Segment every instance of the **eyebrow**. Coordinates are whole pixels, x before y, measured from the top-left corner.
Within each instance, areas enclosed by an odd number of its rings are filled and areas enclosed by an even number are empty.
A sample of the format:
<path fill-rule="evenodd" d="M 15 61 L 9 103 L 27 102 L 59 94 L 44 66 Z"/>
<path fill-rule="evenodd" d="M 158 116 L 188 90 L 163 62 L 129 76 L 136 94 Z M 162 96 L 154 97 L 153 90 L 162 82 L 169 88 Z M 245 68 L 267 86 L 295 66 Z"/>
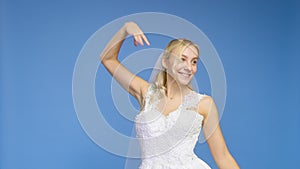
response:
<path fill-rule="evenodd" d="M 195 57 L 191 59 L 199 59 L 199 56 Z M 186 55 L 182 54 L 183 57 L 188 58 Z"/>

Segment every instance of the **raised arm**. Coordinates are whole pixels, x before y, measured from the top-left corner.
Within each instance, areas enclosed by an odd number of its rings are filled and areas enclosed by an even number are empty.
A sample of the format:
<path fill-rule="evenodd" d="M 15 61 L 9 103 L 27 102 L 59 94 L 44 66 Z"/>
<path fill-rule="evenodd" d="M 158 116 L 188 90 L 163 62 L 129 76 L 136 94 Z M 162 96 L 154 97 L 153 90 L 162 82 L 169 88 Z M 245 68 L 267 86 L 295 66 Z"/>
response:
<path fill-rule="evenodd" d="M 127 35 L 132 35 L 134 38 L 134 45 L 136 46 L 140 45 L 144 45 L 144 41 L 148 46 L 150 43 L 137 24 L 133 22 L 126 22 L 123 26 L 114 36 L 107 45 L 101 54 L 100 57 L 101 62 L 109 72 L 117 81 L 122 87 L 138 100 L 141 106 L 142 98 L 144 93 L 148 87 L 148 82 L 137 76 L 132 73 L 119 62 L 118 57 L 120 49 Z"/>
<path fill-rule="evenodd" d="M 213 157 L 215 161 L 220 169 L 239 169 L 239 167 L 235 160 L 230 153 L 227 147 L 223 136 L 219 125 L 219 121 L 218 112 L 215 104 L 213 100 L 210 96 L 208 96 L 201 102 L 200 103 L 199 107 L 202 107 L 202 112 L 205 118 L 204 117 L 203 128 L 204 134 Z"/>

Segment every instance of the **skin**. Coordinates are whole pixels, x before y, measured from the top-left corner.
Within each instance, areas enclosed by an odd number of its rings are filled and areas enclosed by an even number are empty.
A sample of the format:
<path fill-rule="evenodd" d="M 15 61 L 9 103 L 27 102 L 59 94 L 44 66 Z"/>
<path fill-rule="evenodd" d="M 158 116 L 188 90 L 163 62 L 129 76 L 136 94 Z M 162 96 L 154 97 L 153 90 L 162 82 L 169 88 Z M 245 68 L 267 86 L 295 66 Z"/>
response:
<path fill-rule="evenodd" d="M 148 82 L 132 73 L 119 62 L 118 57 L 119 52 L 126 36 L 130 35 L 134 37 L 134 45 L 136 46 L 145 44 L 150 46 L 150 43 L 137 24 L 133 22 L 127 22 L 114 36 L 104 49 L 100 56 L 101 62 L 112 76 L 113 76 L 122 87 L 138 100 L 141 107 L 142 103 L 142 99 L 145 95 L 150 84 Z M 182 101 L 181 96 L 186 94 L 190 90 L 187 85 L 190 81 L 197 71 L 198 52 L 193 46 L 188 46 L 183 52 L 181 56 L 176 55 L 176 50 L 174 53 L 169 59 L 163 59 L 162 64 L 167 71 L 167 93 L 164 99 L 164 105 L 163 114 L 167 115 L 178 107 Z M 213 157 L 216 163 L 220 169 L 239 169 L 238 165 L 230 153 L 227 147 L 219 125 L 218 112 L 214 100 L 209 96 L 207 96 L 199 102 L 197 112 L 204 116 L 203 129 L 208 144 Z"/>
<path fill-rule="evenodd" d="M 197 71 L 198 53 L 196 48 L 192 46 L 187 46 L 184 50 L 181 56 L 177 56 L 179 55 L 178 51 L 170 56 L 169 59 L 163 59 L 162 63 L 163 67 L 167 70 L 169 76 L 167 77 L 172 81 L 177 81 L 182 87 L 189 84 L 196 72 Z"/>

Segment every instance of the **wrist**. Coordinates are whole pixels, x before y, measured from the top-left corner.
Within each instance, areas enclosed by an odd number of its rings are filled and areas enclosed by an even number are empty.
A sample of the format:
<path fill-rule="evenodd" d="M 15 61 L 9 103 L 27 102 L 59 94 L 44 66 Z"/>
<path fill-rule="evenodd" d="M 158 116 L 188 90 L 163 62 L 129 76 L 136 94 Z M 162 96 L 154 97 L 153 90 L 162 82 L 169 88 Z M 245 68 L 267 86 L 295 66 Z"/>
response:
<path fill-rule="evenodd" d="M 125 23 L 121 28 L 119 31 L 120 35 L 121 34 L 125 39 L 127 35 L 128 35 L 127 28 L 127 23 Z"/>

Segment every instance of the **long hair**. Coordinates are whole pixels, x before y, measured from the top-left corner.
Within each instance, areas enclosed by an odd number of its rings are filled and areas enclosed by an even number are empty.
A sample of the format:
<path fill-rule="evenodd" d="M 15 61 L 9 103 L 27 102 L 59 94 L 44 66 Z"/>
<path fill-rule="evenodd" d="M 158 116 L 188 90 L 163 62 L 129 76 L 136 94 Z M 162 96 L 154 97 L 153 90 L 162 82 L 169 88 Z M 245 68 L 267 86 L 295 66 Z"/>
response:
<path fill-rule="evenodd" d="M 169 59 L 172 54 L 172 53 L 177 52 L 174 54 L 178 57 L 181 56 L 183 52 L 188 46 L 192 46 L 196 48 L 199 55 L 199 48 L 196 44 L 189 40 L 185 39 L 175 39 L 170 41 L 165 49 L 163 54 L 162 59 Z M 156 77 L 155 84 L 156 88 L 158 89 L 161 94 L 166 95 L 167 89 L 166 83 L 167 81 L 167 73 L 164 67 L 159 73 L 158 73 Z M 191 85 L 189 84 L 187 86 L 193 90 Z M 175 50 L 176 48 L 176 52 Z"/>

